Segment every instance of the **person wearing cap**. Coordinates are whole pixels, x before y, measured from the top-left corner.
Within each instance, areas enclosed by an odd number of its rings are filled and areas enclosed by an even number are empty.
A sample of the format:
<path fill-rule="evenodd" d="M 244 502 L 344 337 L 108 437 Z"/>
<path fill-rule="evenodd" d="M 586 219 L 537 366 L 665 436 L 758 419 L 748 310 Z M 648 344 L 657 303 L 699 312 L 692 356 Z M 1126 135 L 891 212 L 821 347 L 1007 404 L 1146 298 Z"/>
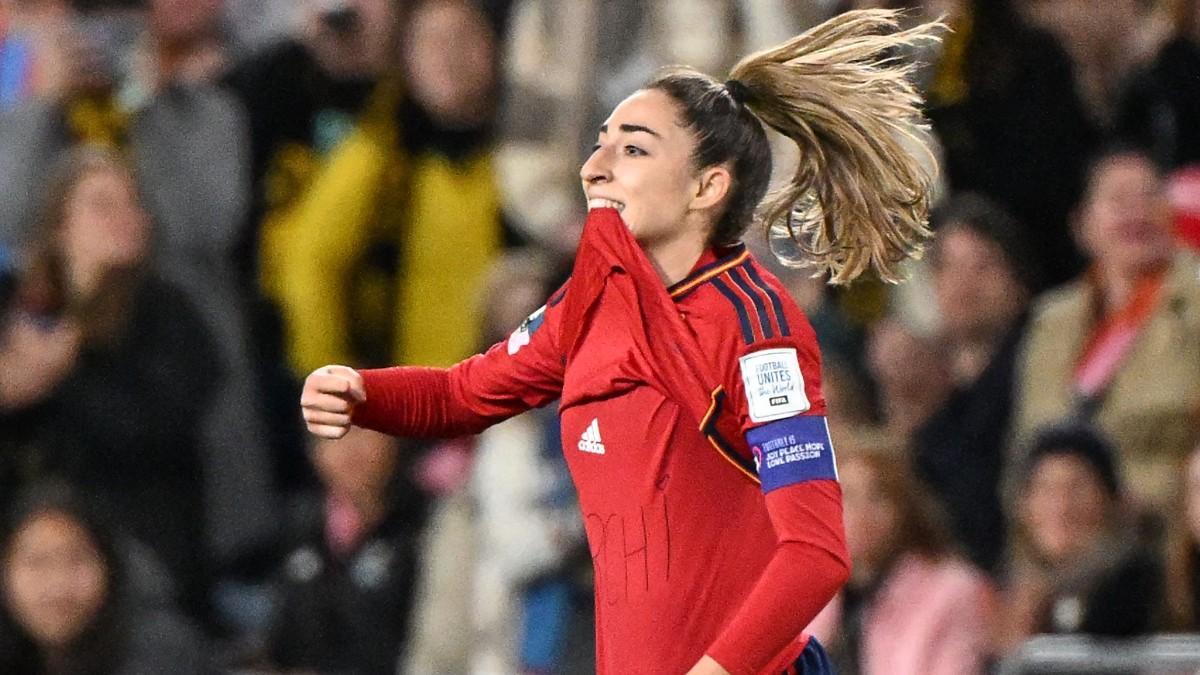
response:
<path fill-rule="evenodd" d="M 1160 563 L 1137 536 L 1123 507 L 1123 489 L 1115 448 L 1101 432 L 1085 424 L 1069 422 L 1042 429 L 1032 442 L 1021 466 L 1017 498 L 1011 515 L 1015 526 L 1008 581 L 1003 593 L 997 637 L 1001 651 L 1011 649 L 1031 635 L 1049 633 L 1081 633 L 1128 637 L 1154 631 L 1163 595 L 1163 575 Z"/>

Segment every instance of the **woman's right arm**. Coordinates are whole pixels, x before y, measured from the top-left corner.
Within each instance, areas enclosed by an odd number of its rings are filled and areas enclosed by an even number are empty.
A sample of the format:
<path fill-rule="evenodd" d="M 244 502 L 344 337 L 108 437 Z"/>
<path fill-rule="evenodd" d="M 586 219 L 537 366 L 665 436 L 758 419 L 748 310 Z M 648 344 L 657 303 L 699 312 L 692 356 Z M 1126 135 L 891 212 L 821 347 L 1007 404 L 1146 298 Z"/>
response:
<path fill-rule="evenodd" d="M 315 369 L 306 380 L 300 401 L 308 431 L 325 438 L 342 438 L 352 424 L 393 435 L 415 438 L 440 438 L 474 434 L 495 423 L 557 399 L 561 394 L 564 364 L 557 337 L 565 288 L 559 290 L 544 307 L 533 314 L 506 340 L 450 368 L 400 367 L 357 371 L 346 366 L 332 365 Z"/>

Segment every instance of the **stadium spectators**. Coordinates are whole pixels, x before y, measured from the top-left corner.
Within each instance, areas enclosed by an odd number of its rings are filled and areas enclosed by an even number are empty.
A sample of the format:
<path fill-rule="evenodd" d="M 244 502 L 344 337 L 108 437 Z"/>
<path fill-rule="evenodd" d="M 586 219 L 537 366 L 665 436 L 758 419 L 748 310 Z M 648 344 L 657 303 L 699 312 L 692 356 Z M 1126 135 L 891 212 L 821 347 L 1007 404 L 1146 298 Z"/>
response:
<path fill-rule="evenodd" d="M 999 487 L 1004 467 L 1011 418 L 1016 349 L 1024 330 L 1026 309 L 1037 283 L 1027 244 L 1018 225 L 994 203 L 981 196 L 968 194 L 954 197 L 932 216 L 937 238 L 930 252 L 933 285 L 940 322 L 941 358 L 948 360 L 954 389 L 947 401 L 915 430 L 911 449 L 916 469 L 948 514 L 952 532 L 975 564 L 991 572 L 997 571 L 1005 546 L 1005 520 L 1000 500 Z"/>
<path fill-rule="evenodd" d="M 1097 432 L 1085 426 L 1071 425 L 1043 429 L 1032 443 L 1023 462 L 1014 512 L 1015 530 L 1011 565 L 1004 590 L 1000 625 L 997 634 L 999 647 L 1007 652 L 1026 638 L 1039 633 L 1081 633 L 1126 637 L 1148 634 L 1158 626 L 1163 592 L 1163 572 L 1159 561 L 1141 541 L 1122 507 L 1123 488 L 1113 446 Z"/>
<path fill-rule="evenodd" d="M 15 247 L 26 243 L 34 236 L 34 219 L 44 194 L 42 183 L 61 154 L 81 143 L 106 144 L 125 154 L 137 169 L 140 198 L 156 224 L 149 259 L 156 272 L 179 286 L 201 318 L 218 351 L 212 363 L 220 378 L 215 400 L 203 413 L 203 450 L 201 466 L 211 490 L 201 526 L 202 537 L 222 564 L 263 543 L 272 533 L 275 509 L 268 471 L 265 436 L 247 342 L 245 295 L 235 282 L 233 257 L 241 237 L 246 205 L 248 167 L 243 120 L 232 99 L 202 81 L 171 80 L 162 68 L 134 68 L 139 45 L 160 45 L 183 38 L 160 36 L 156 30 L 205 25 L 187 17 L 210 3 L 159 3 L 154 5 L 156 20 L 146 23 L 144 13 L 101 8 L 69 16 L 67 45 L 61 55 L 65 74 L 53 89 L 0 115 L 0 240 Z"/>
<path fill-rule="evenodd" d="M 1195 412 L 1200 406 L 1200 260 L 1174 243 L 1162 176 L 1143 151 L 1117 147 L 1099 156 L 1090 170 L 1088 191 L 1080 206 L 1078 228 L 1081 241 L 1094 260 L 1089 272 L 1074 282 L 1037 300 L 1020 356 L 1015 427 L 1018 447 L 1027 444 L 1037 428 L 1070 416 L 1093 420 L 1117 444 L 1119 465 L 1135 502 L 1142 508 L 1166 508 L 1176 494 L 1182 461 L 1197 441 L 1200 424 Z"/>
<path fill-rule="evenodd" d="M 183 294 L 148 268 L 151 221 L 141 205 L 131 171 L 112 152 L 84 147 L 71 154 L 52 177 L 38 235 L 19 293 L 20 311 L 8 322 L 1 368 L 6 372 L 4 436 L 19 439 L 24 462 L 33 476 L 56 475 L 102 498 L 119 522 L 153 548 L 174 577 L 188 609 L 199 617 L 205 611 L 211 559 L 203 543 L 205 483 L 202 467 L 201 423 L 213 399 L 219 374 L 213 367 L 218 358 L 210 334 Z"/>
<path fill-rule="evenodd" d="M 27 675 L 141 675 L 170 672 L 180 675 L 198 675 L 211 672 L 209 655 L 199 633 L 167 606 L 147 604 L 135 591 L 135 570 L 128 565 L 118 536 L 74 490 L 57 485 L 40 485 L 24 491 L 7 514 L 0 542 L 0 672 Z"/>
<path fill-rule="evenodd" d="M 990 648 L 992 589 L 986 577 L 958 555 L 933 506 L 899 457 L 861 450 L 841 453 L 839 460 L 847 538 L 853 566 L 852 579 L 840 595 L 822 612 L 808 629 L 827 645 L 840 675 L 971 675 L 985 672 Z"/>

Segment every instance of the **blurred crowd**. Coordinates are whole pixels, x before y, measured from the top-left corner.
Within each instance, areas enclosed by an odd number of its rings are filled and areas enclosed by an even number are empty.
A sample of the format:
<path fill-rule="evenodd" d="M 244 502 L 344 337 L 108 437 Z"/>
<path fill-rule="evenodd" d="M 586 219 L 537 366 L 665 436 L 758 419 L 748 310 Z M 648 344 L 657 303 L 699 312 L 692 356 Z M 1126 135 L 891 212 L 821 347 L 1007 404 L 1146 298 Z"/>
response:
<path fill-rule="evenodd" d="M 719 76 L 741 55 L 785 39 L 841 10 L 873 6 L 908 7 L 911 22 L 944 16 L 944 41 L 898 57 L 915 60 L 941 170 L 934 243 L 901 287 L 868 280 L 835 289 L 801 270 L 779 269 L 820 338 L 854 572 L 850 583 L 812 626 L 844 674 L 986 673 L 1036 634 L 1083 634 L 1122 638 L 1200 628 L 1200 0 L 0 0 L 0 673 L 582 673 L 592 668 L 591 562 L 551 408 L 516 417 L 476 437 L 424 443 L 357 430 L 336 443 L 305 437 L 298 412 L 298 382 L 316 366 L 448 365 L 505 338 L 565 279 L 585 212 L 577 170 L 608 110 L 666 64 L 684 63 Z M 763 261 L 774 260 L 764 235 L 752 230 L 747 242 Z"/>

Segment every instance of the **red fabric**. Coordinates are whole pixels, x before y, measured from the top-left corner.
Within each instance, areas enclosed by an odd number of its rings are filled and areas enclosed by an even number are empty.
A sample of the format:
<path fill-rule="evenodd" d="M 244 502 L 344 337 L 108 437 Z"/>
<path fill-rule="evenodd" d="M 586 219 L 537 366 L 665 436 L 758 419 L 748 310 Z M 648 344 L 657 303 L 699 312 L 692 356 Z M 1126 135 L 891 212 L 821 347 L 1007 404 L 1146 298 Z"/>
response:
<path fill-rule="evenodd" d="M 799 656 L 807 640 L 801 630 L 842 584 L 847 569 L 838 486 L 832 481 L 814 481 L 762 494 L 743 435 L 751 426 L 737 358 L 767 346 L 796 348 L 812 415 L 824 415 L 818 348 L 810 326 L 775 278 L 752 262 L 744 252 L 705 257 L 690 280 L 667 290 L 614 210 L 604 209 L 590 213 L 569 285 L 550 299 L 543 316 L 528 331 L 446 371 L 404 368 L 367 373 L 367 401 L 355 412 L 355 422 L 393 433 L 445 435 L 483 426 L 559 397 L 564 452 L 577 488 L 595 570 L 597 667 L 599 674 L 684 673 L 708 651 L 731 673 L 780 673 Z M 738 288 L 733 302 L 713 287 Z M 721 444 L 699 432 L 702 424 Z"/>

